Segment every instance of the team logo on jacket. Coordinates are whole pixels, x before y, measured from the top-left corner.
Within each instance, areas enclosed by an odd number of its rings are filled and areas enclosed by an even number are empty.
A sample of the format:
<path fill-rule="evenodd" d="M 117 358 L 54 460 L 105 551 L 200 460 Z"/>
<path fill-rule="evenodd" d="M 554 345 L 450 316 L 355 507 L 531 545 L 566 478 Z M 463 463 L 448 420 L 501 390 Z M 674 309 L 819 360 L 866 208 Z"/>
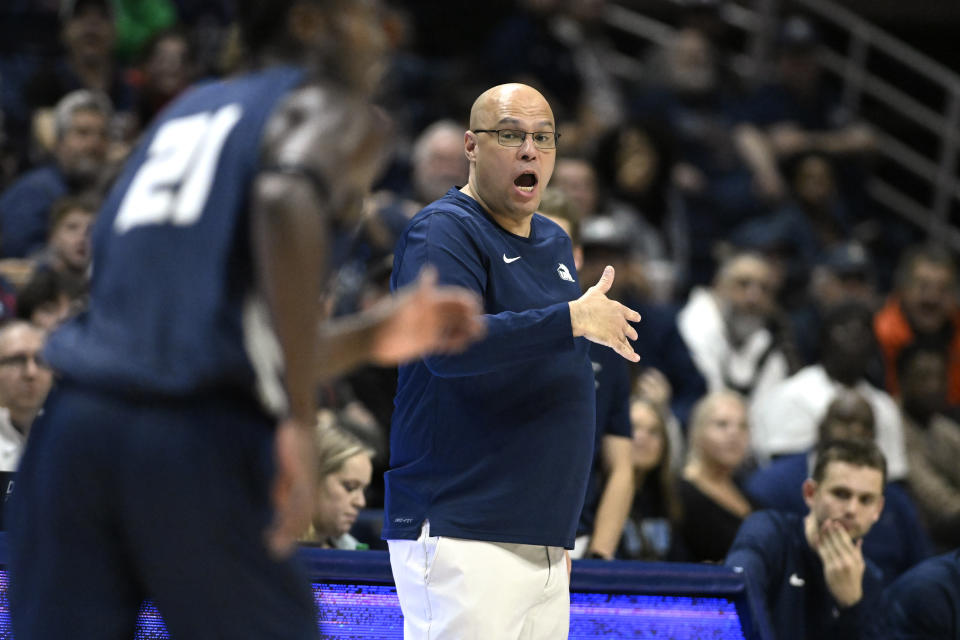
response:
<path fill-rule="evenodd" d="M 567 266 L 562 263 L 558 263 L 557 272 L 560 278 L 565 281 L 574 282 L 574 280 Z"/>

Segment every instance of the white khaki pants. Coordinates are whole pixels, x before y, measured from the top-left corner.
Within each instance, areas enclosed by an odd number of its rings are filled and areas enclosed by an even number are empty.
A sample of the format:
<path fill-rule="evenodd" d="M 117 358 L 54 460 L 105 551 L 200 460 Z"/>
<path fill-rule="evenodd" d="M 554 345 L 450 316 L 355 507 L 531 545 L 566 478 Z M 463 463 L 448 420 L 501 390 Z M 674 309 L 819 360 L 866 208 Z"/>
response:
<path fill-rule="evenodd" d="M 390 561 L 404 619 L 404 640 L 566 640 L 569 632 L 569 587 L 565 556 L 563 548 L 469 540 L 429 535 L 429 523 L 425 523 L 417 540 L 388 540 Z"/>

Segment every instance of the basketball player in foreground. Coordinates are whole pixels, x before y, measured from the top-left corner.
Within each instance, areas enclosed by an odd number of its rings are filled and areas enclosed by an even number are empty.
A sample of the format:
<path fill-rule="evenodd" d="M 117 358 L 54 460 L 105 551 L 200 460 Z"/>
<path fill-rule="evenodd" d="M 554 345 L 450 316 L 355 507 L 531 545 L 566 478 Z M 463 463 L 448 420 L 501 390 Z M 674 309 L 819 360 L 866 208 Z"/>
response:
<path fill-rule="evenodd" d="M 378 169 L 388 131 L 366 98 L 379 77 L 383 40 L 373 3 L 345 0 L 237 0 L 239 21 L 253 64 L 245 74 L 195 87 L 165 111 L 144 135 L 102 208 L 94 234 L 94 272 L 89 312 L 50 337 L 45 356 L 60 378 L 29 441 L 9 512 L 12 619 L 17 639 L 130 639 L 141 600 L 152 597 L 174 638 L 315 638 L 317 633 L 310 589 L 288 557 L 310 518 L 316 465 L 311 433 L 317 380 L 361 362 L 396 363 L 427 353 L 459 351 L 484 330 L 476 296 L 452 287 L 438 287 L 431 271 L 378 307 L 361 316 L 320 326 L 319 296 L 330 234 L 349 220 Z"/>

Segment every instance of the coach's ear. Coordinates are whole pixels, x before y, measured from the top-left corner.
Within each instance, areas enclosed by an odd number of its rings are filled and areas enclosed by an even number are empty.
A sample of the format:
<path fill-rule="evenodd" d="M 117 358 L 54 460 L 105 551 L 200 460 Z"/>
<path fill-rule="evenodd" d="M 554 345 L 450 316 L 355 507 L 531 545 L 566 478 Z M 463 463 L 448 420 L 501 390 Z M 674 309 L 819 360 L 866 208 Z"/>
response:
<path fill-rule="evenodd" d="M 478 142 L 477 133 L 476 135 L 473 131 L 467 130 L 464 135 L 464 148 L 467 159 L 471 162 L 476 162 L 476 150 Z"/>

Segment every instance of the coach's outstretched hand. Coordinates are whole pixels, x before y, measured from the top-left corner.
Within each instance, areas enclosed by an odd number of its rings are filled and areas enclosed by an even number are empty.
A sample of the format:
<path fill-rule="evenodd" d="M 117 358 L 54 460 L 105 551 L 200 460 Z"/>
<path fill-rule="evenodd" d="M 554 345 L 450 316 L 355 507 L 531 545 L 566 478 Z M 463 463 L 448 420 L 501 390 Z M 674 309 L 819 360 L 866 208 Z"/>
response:
<path fill-rule="evenodd" d="M 637 331 L 628 323 L 641 321 L 640 314 L 613 300 L 609 299 L 606 295 L 613 283 L 615 275 L 614 267 L 607 265 L 597 284 L 591 287 L 578 299 L 569 303 L 572 329 L 574 337 L 585 337 L 590 341 L 610 347 L 623 357 L 632 362 L 638 362 L 641 358 L 633 349 L 629 341 L 637 339 Z"/>
<path fill-rule="evenodd" d="M 416 281 L 380 303 L 373 311 L 383 318 L 374 328 L 375 333 L 371 351 L 371 359 L 378 364 L 387 365 L 402 363 L 422 356 L 441 353 L 458 353 L 485 334 L 480 297 L 465 288 L 451 286 L 438 286 L 436 269 L 429 266 L 423 269 Z"/>

